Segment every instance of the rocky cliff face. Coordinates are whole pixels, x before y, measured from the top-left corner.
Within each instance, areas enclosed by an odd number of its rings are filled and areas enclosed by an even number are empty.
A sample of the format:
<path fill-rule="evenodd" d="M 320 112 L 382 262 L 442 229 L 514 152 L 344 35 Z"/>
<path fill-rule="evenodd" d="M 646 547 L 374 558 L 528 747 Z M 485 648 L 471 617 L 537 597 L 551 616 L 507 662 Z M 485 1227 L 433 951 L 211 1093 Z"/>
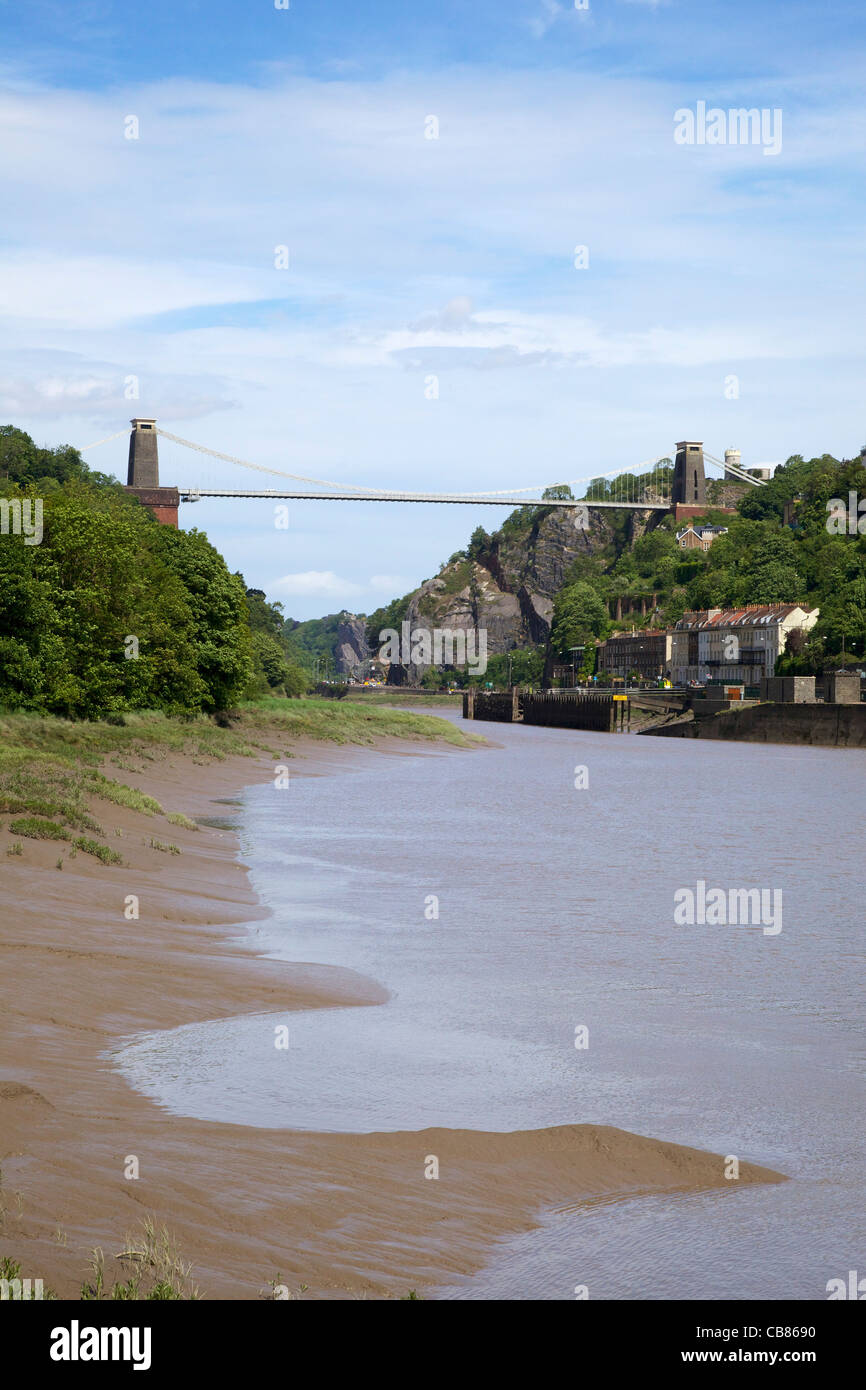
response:
<path fill-rule="evenodd" d="M 336 671 L 338 675 L 349 675 L 363 662 L 369 659 L 371 653 L 367 643 L 364 620 L 351 613 L 341 614 L 333 649 Z"/>
<path fill-rule="evenodd" d="M 599 553 L 612 543 L 613 531 L 605 511 L 557 508 L 528 513 L 525 520 L 507 526 L 486 545 L 475 549 L 473 559 L 456 559 L 412 596 L 406 616 L 412 634 L 420 630 L 461 632 L 470 643 L 477 631 L 486 631 L 487 655 L 501 654 L 516 648 L 544 644 L 549 633 L 555 595 L 562 586 L 567 569 L 578 556 Z M 432 662 L 409 661 L 409 680 L 418 681 Z"/>

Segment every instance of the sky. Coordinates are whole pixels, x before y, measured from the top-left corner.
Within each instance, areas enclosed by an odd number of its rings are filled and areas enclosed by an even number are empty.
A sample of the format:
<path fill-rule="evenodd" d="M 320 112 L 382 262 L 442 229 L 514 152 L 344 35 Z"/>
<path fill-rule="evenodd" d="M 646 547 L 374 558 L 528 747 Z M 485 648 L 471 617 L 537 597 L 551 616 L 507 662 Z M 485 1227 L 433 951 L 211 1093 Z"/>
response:
<path fill-rule="evenodd" d="M 714 455 L 737 446 L 745 466 L 780 462 L 793 453 L 851 456 L 863 446 L 863 175 L 866 129 L 861 97 L 866 25 L 861 4 L 761 0 L 544 0 L 365 0 L 151 0 L 146 4 L 0 0 L 0 416 L 46 444 L 76 444 L 91 466 L 126 480 L 126 437 L 87 447 L 147 415 L 172 434 L 259 465 L 346 484 L 423 491 L 482 492 L 581 479 L 670 453 L 679 439 L 701 439 Z M 294 501 L 286 528 L 269 501 L 204 500 L 181 507 L 181 526 L 203 528 L 233 568 L 298 620 L 337 611 L 369 612 L 433 575 L 479 524 L 492 531 L 507 515 L 503 508 Z M 281 482 L 160 439 L 161 482 L 185 487 L 276 488 Z M 765 112 L 765 131 L 740 141 L 726 114 L 737 107 Z M 722 144 L 699 124 L 700 105 L 721 114 Z"/>

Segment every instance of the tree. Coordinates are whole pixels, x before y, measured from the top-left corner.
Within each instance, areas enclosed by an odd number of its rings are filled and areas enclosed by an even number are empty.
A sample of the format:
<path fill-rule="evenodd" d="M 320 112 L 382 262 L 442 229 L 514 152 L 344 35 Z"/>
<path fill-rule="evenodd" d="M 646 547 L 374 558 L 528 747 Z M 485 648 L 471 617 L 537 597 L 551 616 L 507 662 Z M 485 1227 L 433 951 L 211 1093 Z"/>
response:
<path fill-rule="evenodd" d="M 238 699 L 248 680 L 252 663 L 252 648 L 243 581 L 236 575 L 229 573 L 224 561 L 202 532 L 196 529 L 186 532 L 158 525 L 158 549 L 184 584 L 192 613 L 196 654 L 196 668 L 206 687 L 203 708 L 210 710 L 227 708 Z"/>
<path fill-rule="evenodd" d="M 74 478 L 87 478 L 89 471 L 77 450 L 70 446 L 62 446 L 52 449 L 37 446 L 30 436 L 23 431 L 11 425 L 0 426 L 0 477 L 24 486 L 30 483 L 43 483 L 49 479 L 62 483 Z"/>
<path fill-rule="evenodd" d="M 584 651 L 583 658 L 578 674 L 578 678 L 582 681 L 589 681 L 595 672 L 597 653 L 597 649 L 595 644 L 586 643 Z"/>
<path fill-rule="evenodd" d="M 469 559 L 477 561 L 491 546 L 491 538 L 485 530 L 479 525 L 472 533 L 466 553 Z"/>
<path fill-rule="evenodd" d="M 585 644 L 593 638 L 601 635 L 607 626 L 607 612 L 604 604 L 590 585 L 582 580 L 559 590 L 555 600 L 550 636 L 551 648 L 560 659 L 565 660 L 571 657 L 571 648 Z"/>

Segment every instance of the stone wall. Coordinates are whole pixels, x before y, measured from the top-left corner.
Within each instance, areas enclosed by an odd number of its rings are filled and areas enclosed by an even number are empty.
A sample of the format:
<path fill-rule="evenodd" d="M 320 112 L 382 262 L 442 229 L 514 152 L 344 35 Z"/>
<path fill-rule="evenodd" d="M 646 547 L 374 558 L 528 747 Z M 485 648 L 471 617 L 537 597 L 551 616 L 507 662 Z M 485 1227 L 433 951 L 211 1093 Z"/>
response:
<path fill-rule="evenodd" d="M 721 713 L 714 717 L 684 722 L 645 731 L 645 736 L 691 738 L 789 744 L 866 748 L 866 704 L 790 704 L 762 704 Z"/>

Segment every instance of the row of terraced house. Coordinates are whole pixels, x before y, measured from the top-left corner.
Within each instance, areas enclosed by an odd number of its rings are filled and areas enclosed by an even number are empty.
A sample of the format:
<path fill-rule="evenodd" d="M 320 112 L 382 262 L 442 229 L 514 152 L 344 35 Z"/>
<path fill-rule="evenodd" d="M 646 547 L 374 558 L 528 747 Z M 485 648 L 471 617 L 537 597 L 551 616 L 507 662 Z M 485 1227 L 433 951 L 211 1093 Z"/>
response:
<path fill-rule="evenodd" d="M 669 630 L 645 629 L 615 635 L 598 647 L 598 671 L 626 679 L 636 676 L 645 682 L 668 678 L 675 685 L 687 685 L 690 681 L 742 683 L 747 686 L 757 685 L 762 677 L 773 677 L 776 664 L 793 631 L 809 632 L 816 624 L 820 609 L 782 603 L 725 609 L 717 608 L 687 613 Z"/>

